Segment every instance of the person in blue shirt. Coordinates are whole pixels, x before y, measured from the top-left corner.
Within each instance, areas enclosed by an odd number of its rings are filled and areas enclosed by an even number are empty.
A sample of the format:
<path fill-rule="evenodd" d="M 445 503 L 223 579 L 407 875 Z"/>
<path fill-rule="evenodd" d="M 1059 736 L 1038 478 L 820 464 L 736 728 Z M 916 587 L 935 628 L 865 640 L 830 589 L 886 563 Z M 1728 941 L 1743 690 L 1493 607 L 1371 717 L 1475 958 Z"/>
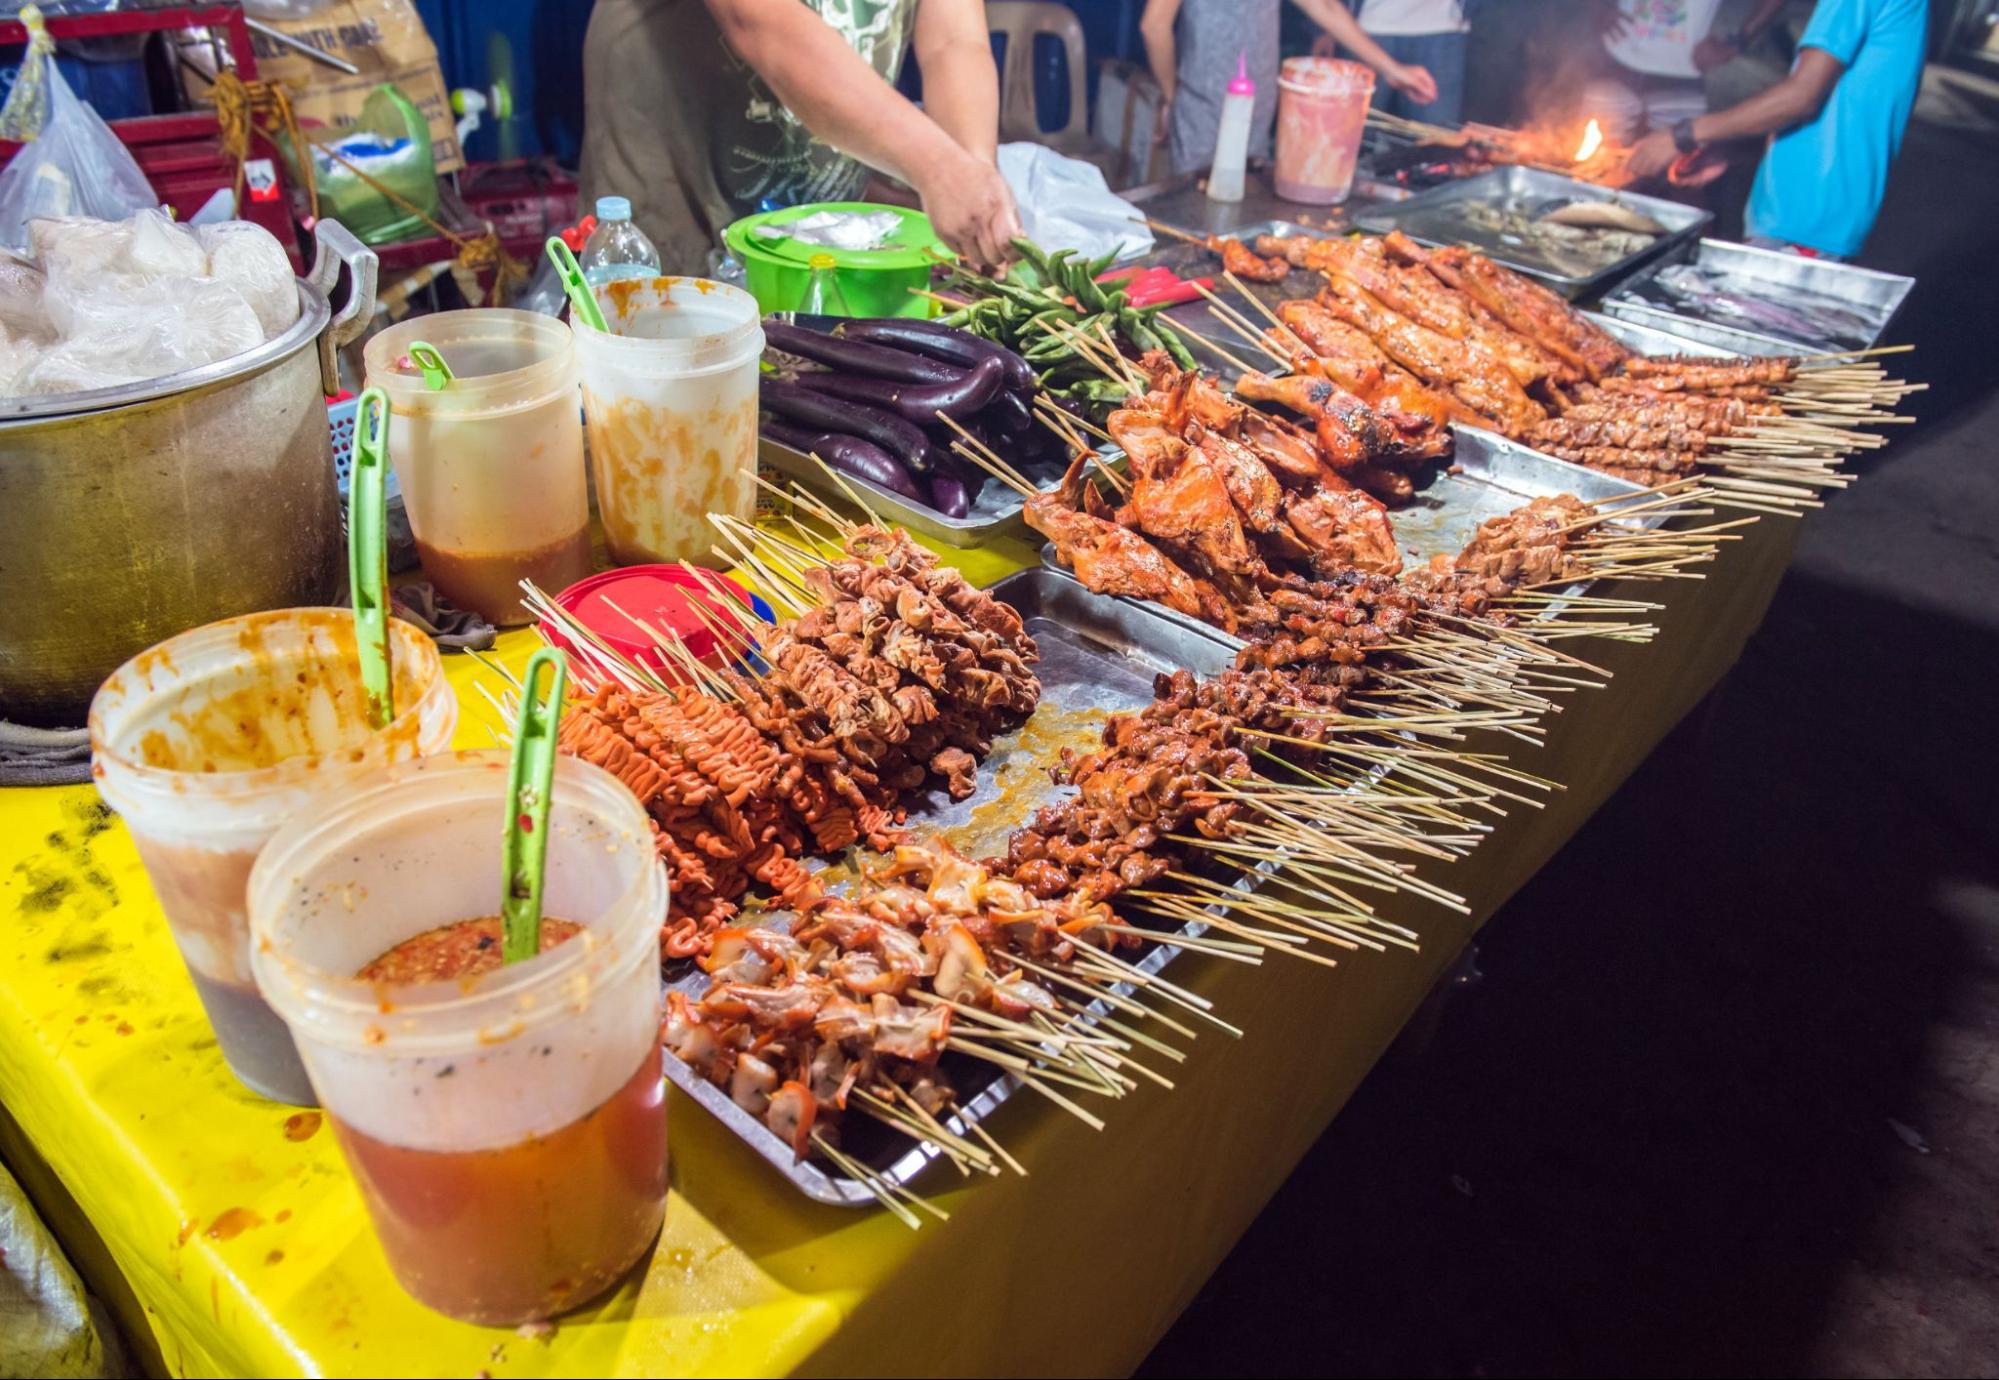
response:
<path fill-rule="evenodd" d="M 1822 257 L 1848 258 L 1859 252 L 1876 218 L 1920 82 L 1925 52 L 1927 0 L 1820 0 L 1800 41 L 1792 72 L 1773 87 L 1729 109 L 1686 120 L 1647 135 L 1632 149 L 1627 166 L 1636 178 L 1656 175 L 1708 143 L 1774 134 L 1756 178 L 1746 215 L 1751 241 L 1795 247 Z"/>

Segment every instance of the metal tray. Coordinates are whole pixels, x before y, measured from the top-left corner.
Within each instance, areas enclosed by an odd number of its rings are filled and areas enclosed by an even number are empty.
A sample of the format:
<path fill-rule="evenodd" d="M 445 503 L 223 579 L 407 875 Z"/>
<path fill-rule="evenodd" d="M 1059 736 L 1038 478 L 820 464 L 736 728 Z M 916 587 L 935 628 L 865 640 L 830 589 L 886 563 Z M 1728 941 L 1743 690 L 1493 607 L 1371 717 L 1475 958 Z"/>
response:
<path fill-rule="evenodd" d="M 1568 493 L 1592 503 L 1640 492 L 1642 486 L 1590 468 L 1563 461 L 1483 429 L 1454 425 L 1454 455 L 1420 475 L 1414 501 L 1389 513 L 1408 570 L 1439 554 L 1456 555 L 1488 518 L 1505 515 L 1534 498 Z M 1230 648 L 1240 648 L 1245 641 L 1183 613 L 1140 600 L 1115 595 L 1115 601 L 1204 634 Z M 1058 561 L 1052 542 L 1041 547 L 1042 565 L 1075 579 Z M 1580 583 L 1566 592 L 1580 593 L 1587 585 Z M 1656 525 L 1657 517 L 1642 524 Z"/>
<path fill-rule="evenodd" d="M 876 514 L 892 524 L 955 548 L 975 548 L 998 538 L 1023 536 L 1029 530 L 1022 515 L 1022 496 L 1006 484 L 989 478 L 965 518 L 952 518 L 928 506 L 913 501 L 862 478 L 842 474 L 841 479 L 859 493 Z M 764 437 L 759 438 L 759 465 L 784 474 L 817 493 L 842 502 L 848 497 L 813 457 Z M 1063 466 L 1059 461 L 1016 462 L 1025 476 L 1046 492 L 1058 488 Z"/>
<path fill-rule="evenodd" d="M 1644 355 L 1695 355 L 1719 358 L 1736 357 L 1742 353 L 1714 342 L 1667 330 L 1648 324 L 1611 316 L 1595 311 L 1584 311 L 1583 316 L 1623 343 Z"/>
<path fill-rule="evenodd" d="M 1171 324 L 1178 324 L 1221 344 L 1224 349 L 1265 372 L 1280 374 L 1286 372 L 1214 318 L 1204 298 L 1166 308 L 1161 314 Z M 1170 238 L 1159 240 L 1154 249 L 1133 262 L 1141 266 L 1165 265 L 1183 278 L 1221 277 L 1220 255 L 1200 244 Z M 1346 230 L 1277 219 L 1246 224 L 1215 232 L 1251 244 L 1259 235 L 1302 236 L 1325 239 L 1342 237 Z M 1276 284 L 1244 283 L 1247 288 L 1272 308 L 1287 296 L 1299 294 L 1295 283 L 1306 282 L 1305 295 L 1315 291 L 1320 280 L 1308 270 L 1297 270 Z M 1233 370 L 1233 366 L 1193 336 L 1182 336 L 1198 363 L 1210 368 Z M 1223 284 L 1214 289 L 1219 297 L 1239 310 L 1245 310 L 1236 293 Z"/>
<path fill-rule="evenodd" d="M 1730 242 L 1703 238 L 1624 282 L 1602 305 L 1610 314 L 1718 344 L 1740 355 L 1770 355 L 1866 348 L 1878 344 L 1914 285 L 1914 278 Z M 1787 292 L 1831 300 L 1866 317 L 1869 333 L 1865 339 L 1828 339 L 1800 331 L 1791 335 L 1777 329 L 1761 330 L 1713 320 L 1644 296 L 1646 287 L 1668 263 L 1691 263 L 1726 281 L 1737 280 L 1747 288 L 1780 298 Z"/>
<path fill-rule="evenodd" d="M 978 771 L 979 789 L 958 803 L 936 790 L 911 800 L 908 823 L 918 829 L 938 832 L 971 857 L 989 856 L 1003 850 L 1007 834 L 1044 804 L 1072 793 L 1050 782 L 1046 769 L 1062 748 L 1095 745 L 1104 717 L 1152 703 L 1154 675 L 1184 667 L 1206 677 L 1232 663 L 1233 651 L 1213 629 L 1173 623 L 1148 606 L 1094 596 L 1064 573 L 1030 568 L 1004 578 L 990 592 L 1019 610 L 1040 651 L 1041 704 L 1022 729 L 1001 739 Z M 664 1057 L 665 1074 L 809 1197 L 837 1206 L 870 1207 L 879 1201 L 860 1181 L 830 1172 L 815 1159 L 797 1160 L 787 1143 L 669 1052 Z M 936 1151 L 858 1114 L 844 1123 L 844 1150 L 893 1184 L 907 1185 L 936 1157 Z M 946 1054 L 947 1066 L 965 1102 L 944 1124 L 959 1132 L 988 1115 L 1021 1085 L 987 1064 Z M 690 964 L 669 976 L 667 985 L 692 997 L 707 989 L 708 978 Z M 1148 975 L 1162 969 L 1180 950 L 1162 942 L 1137 964 Z"/>
<path fill-rule="evenodd" d="M 1467 244 L 1502 264 L 1537 278 L 1571 299 L 1589 295 L 1624 277 L 1634 268 L 1697 236 L 1713 217 L 1708 212 L 1666 200 L 1601 187 L 1562 175 L 1513 165 L 1437 187 L 1399 203 L 1366 208 L 1356 213 L 1355 224 L 1377 234 L 1399 229 L 1419 241 L 1431 245 Z M 1641 250 L 1582 272 L 1511 236 L 1479 227 L 1464 217 L 1467 206 L 1480 205 L 1534 216 L 1558 203 L 1616 201 L 1643 213 L 1665 226 L 1667 231 Z"/>

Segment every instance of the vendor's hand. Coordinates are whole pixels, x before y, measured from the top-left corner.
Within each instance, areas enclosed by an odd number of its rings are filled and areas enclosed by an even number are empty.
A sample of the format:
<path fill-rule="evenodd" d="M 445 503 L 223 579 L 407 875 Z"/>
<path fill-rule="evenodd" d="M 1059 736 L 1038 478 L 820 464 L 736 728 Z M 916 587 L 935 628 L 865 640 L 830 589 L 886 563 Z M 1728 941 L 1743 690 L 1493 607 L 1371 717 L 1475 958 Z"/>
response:
<path fill-rule="evenodd" d="M 1692 54 L 1692 60 L 1698 72 L 1704 73 L 1723 65 L 1740 55 L 1741 49 L 1734 43 L 1725 39 L 1709 37 L 1697 44 Z"/>
<path fill-rule="evenodd" d="M 1022 231 L 1010 189 L 994 164 L 958 149 L 957 154 L 918 180 L 916 190 L 939 238 L 963 258 L 980 265 L 998 266 L 1011 257 L 1010 241 Z"/>
<path fill-rule="evenodd" d="M 1649 178 L 1665 172 L 1681 154 L 1670 130 L 1653 130 L 1642 137 L 1632 148 L 1627 157 L 1626 168 L 1635 179 Z"/>
<path fill-rule="evenodd" d="M 1174 97 L 1170 94 L 1163 94 L 1155 116 L 1153 131 L 1153 143 L 1157 145 L 1166 143 L 1170 134 L 1172 109 Z"/>
<path fill-rule="evenodd" d="M 1387 84 L 1419 106 L 1427 106 L 1437 99 L 1438 91 L 1435 79 L 1429 71 L 1422 66 L 1397 64 L 1385 70 L 1382 75 Z"/>
<path fill-rule="evenodd" d="M 1630 25 L 1630 21 L 1615 0 L 1590 0 L 1590 14 L 1593 25 L 1600 38 L 1606 42 L 1613 42 L 1623 38 Z"/>

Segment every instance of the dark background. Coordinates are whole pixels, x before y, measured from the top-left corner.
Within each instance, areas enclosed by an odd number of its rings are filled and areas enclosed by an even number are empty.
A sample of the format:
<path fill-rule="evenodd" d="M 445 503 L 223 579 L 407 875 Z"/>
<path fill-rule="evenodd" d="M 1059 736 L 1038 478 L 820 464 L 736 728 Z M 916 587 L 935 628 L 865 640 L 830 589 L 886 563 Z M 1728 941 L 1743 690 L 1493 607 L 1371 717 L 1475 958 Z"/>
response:
<path fill-rule="evenodd" d="M 1891 335 L 1919 346 L 1905 368 L 1933 387 L 1911 401 L 1920 423 L 1858 467 L 1865 478 L 1807 521 L 1800 550 L 1762 629 L 1729 679 L 1479 937 L 1484 982 L 1455 998 L 1426 1050 L 1399 1049 L 1376 1070 L 1147 1362 L 1142 1374 L 1972 1375 L 1999 1370 L 1999 740 L 1988 718 L 1999 702 L 1999 420 L 1992 336 L 1999 309 L 1999 149 L 1990 136 L 1919 121 L 1912 129 L 1865 262 L 1922 279 Z"/>

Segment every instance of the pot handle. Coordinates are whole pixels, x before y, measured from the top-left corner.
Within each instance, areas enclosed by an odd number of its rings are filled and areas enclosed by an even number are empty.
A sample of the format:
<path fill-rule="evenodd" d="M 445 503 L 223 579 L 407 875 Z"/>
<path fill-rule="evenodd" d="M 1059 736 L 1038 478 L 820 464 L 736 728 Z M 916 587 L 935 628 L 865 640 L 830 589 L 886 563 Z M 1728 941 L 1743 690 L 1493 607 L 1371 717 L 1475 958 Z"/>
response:
<path fill-rule="evenodd" d="M 317 253 L 306 280 L 330 302 L 343 265 L 349 270 L 350 286 L 347 298 L 318 340 L 323 390 L 329 396 L 340 388 L 336 352 L 361 334 L 372 321 L 375 307 L 379 265 L 378 255 L 337 221 L 322 218 L 313 226 Z"/>

